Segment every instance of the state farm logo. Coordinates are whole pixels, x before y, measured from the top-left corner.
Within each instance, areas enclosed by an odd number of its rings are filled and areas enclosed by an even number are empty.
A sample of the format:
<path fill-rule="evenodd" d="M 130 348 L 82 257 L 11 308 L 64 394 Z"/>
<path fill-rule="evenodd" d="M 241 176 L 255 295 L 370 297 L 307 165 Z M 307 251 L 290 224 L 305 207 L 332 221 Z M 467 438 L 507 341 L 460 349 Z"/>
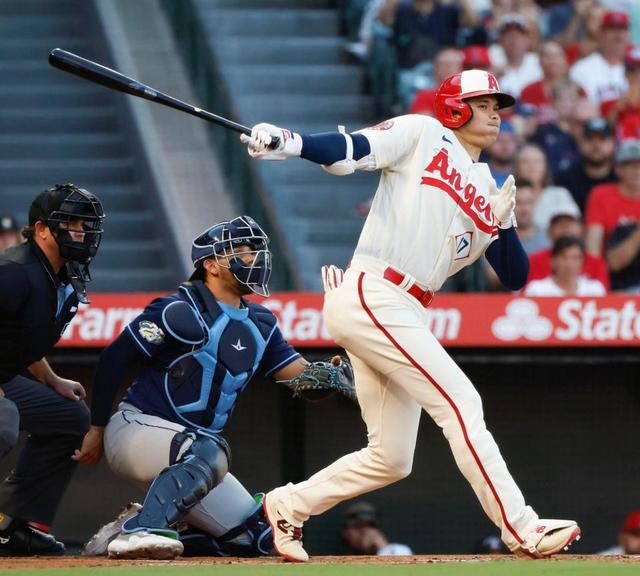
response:
<path fill-rule="evenodd" d="M 294 300 L 283 300 L 276 298 L 269 299 L 260 303 L 270 310 L 277 317 L 280 330 L 286 340 L 299 341 L 308 341 L 323 340 L 331 342 L 331 338 L 327 331 L 323 320 L 321 308 L 309 307 L 298 307 L 298 303 Z"/>
<path fill-rule="evenodd" d="M 517 299 L 510 302 L 506 307 L 506 315 L 498 318 L 492 323 L 492 333 L 499 339 L 506 341 L 512 341 L 523 337 L 533 341 L 539 341 L 547 339 L 553 333 L 553 323 L 547 318 L 539 315 L 539 306 L 533 301 L 525 299 Z"/>
<path fill-rule="evenodd" d="M 89 306 L 81 304 L 77 314 L 66 327 L 61 337 L 61 342 L 98 342 L 111 341 L 134 319 L 143 311 L 144 307 L 102 307 L 95 305 Z"/>
<path fill-rule="evenodd" d="M 568 298 L 560 301 L 551 318 L 541 315 L 538 303 L 528 299 L 516 299 L 509 302 L 505 309 L 505 315 L 495 319 L 491 326 L 493 335 L 501 341 L 514 341 L 522 338 L 536 342 L 550 339 L 563 342 L 599 342 L 620 343 L 640 341 L 640 315 L 636 300 L 617 301 L 615 306 L 609 299 Z"/>

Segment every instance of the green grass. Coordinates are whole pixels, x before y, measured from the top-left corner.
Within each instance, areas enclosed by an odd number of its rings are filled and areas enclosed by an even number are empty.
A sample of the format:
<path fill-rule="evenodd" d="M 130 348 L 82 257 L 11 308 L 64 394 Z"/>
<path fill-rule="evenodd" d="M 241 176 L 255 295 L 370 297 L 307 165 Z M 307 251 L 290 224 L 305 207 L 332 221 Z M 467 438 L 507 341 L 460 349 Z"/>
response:
<path fill-rule="evenodd" d="M 246 565 L 225 565 L 220 563 L 192 566 L 180 564 L 169 565 L 73 568 L 3 570 L 0 563 L 0 572 L 10 576 L 60 576 L 68 574 L 76 576 L 277 576 L 385 576 L 390 574 L 394 576 L 572 576 L 623 576 L 640 575 L 640 563 L 627 564 L 607 562 L 569 561 L 540 561 L 536 562 L 520 561 L 495 561 L 495 562 L 400 565 L 378 564 L 319 564 L 297 565 L 292 564 Z"/>

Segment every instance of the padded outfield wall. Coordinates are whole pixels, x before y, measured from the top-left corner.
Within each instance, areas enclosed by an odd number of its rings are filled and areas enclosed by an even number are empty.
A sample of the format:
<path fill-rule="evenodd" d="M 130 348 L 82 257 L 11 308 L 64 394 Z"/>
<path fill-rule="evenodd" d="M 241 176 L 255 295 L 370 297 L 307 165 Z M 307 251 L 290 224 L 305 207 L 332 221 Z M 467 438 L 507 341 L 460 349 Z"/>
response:
<path fill-rule="evenodd" d="M 540 345 L 522 335 L 510 344 L 478 346 L 451 345 L 450 351 L 476 385 L 483 397 L 486 419 L 512 472 L 529 501 L 543 517 L 567 517 L 579 520 L 585 536 L 575 547 L 575 553 L 592 553 L 615 543 L 617 530 L 627 510 L 640 507 L 640 433 L 640 362 L 635 331 L 639 315 L 629 312 L 633 299 L 618 302 L 596 301 L 597 318 L 612 317 L 612 310 L 619 310 L 618 332 L 626 321 L 632 336 L 620 346 L 571 341 L 572 346 Z M 224 435 L 232 446 L 232 471 L 253 492 L 268 489 L 283 482 L 299 480 L 343 454 L 363 447 L 366 435 L 356 406 L 342 397 L 311 405 L 291 398 L 289 391 L 270 382 L 255 380 L 243 394 Z M 423 417 L 413 471 L 409 478 L 365 497 L 379 507 L 383 527 L 393 541 L 408 543 L 416 553 L 470 553 L 478 540 L 497 531 L 486 519 L 470 488 L 457 470 L 443 436 L 428 417 Z M 142 498 L 142 492 L 113 476 L 104 462 L 94 467 L 80 467 L 63 502 L 54 530 L 58 537 L 69 542 L 82 542 L 98 525 L 109 520 L 126 501 Z M 344 504 L 308 522 L 304 538 L 311 554 L 338 554 L 344 551 L 338 536 Z M 59 373 L 90 384 L 99 348 L 80 346 L 58 348 L 51 358 Z M 318 324 L 311 316 L 312 306 L 306 311 L 307 329 L 300 332 L 300 316 L 281 319 L 293 329 L 289 335 L 310 359 L 326 357 L 336 351 L 318 341 L 312 346 L 301 337 Z M 547 307 L 552 303 L 528 300 L 539 304 L 540 318 L 548 318 L 555 326 L 550 338 L 562 328 Z M 15 452 L 0 464 L 0 473 L 6 474 L 15 459 Z M 497 309 L 505 311 L 512 299 L 502 296 Z M 589 308 L 589 302 L 582 301 L 579 308 Z M 282 309 L 289 300 L 282 298 L 279 305 Z M 105 329 L 94 325 L 94 335 Z"/>

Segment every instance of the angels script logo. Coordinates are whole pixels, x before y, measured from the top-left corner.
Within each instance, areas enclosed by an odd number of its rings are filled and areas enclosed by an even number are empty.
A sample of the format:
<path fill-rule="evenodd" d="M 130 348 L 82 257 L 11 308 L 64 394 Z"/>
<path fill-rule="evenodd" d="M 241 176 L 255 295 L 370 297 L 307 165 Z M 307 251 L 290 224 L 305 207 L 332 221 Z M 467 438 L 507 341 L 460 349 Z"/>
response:
<path fill-rule="evenodd" d="M 493 217 L 488 198 L 482 195 L 472 183 L 468 183 L 463 187 L 463 174 L 450 164 L 447 149 L 441 148 L 425 168 L 425 172 L 431 175 L 422 177 L 422 184 L 436 187 L 446 192 L 462 209 L 468 215 L 473 219 L 478 228 L 489 234 L 493 232 Z"/>

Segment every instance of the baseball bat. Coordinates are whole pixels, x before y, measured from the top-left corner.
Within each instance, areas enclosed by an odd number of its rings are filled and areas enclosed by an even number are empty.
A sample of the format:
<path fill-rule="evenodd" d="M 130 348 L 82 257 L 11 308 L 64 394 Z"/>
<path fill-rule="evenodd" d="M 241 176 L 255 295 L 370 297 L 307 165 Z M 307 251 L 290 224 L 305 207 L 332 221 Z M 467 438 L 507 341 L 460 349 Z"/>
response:
<path fill-rule="evenodd" d="M 49 62 L 52 66 L 90 81 L 118 91 L 142 98 L 184 112 L 246 135 L 250 135 L 252 130 L 248 127 L 202 109 L 163 93 L 117 71 L 59 48 L 54 48 L 49 55 Z M 269 147 L 272 149 L 278 146 L 279 138 L 274 137 Z"/>

